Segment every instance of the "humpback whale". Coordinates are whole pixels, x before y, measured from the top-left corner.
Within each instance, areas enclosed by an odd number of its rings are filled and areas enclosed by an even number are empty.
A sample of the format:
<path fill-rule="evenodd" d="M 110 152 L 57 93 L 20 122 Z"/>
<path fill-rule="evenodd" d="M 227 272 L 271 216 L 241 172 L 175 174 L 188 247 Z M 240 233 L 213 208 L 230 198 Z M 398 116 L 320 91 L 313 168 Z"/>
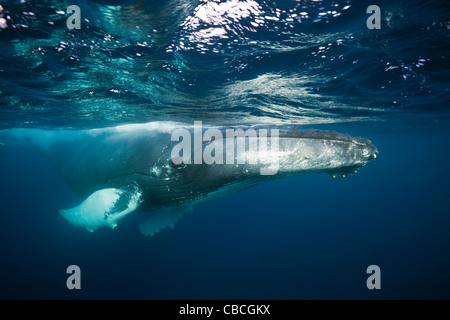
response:
<path fill-rule="evenodd" d="M 208 125 L 204 126 L 173 122 L 152 122 L 143 124 L 131 124 L 105 128 L 84 130 L 16 128 L 0 130 L 1 145 L 26 146 L 39 152 L 51 162 L 72 190 L 85 198 L 82 203 L 70 209 L 60 210 L 61 215 L 72 224 L 92 232 L 103 226 L 116 227 L 118 221 L 136 210 L 154 213 L 150 219 L 140 224 L 140 231 L 145 235 L 152 235 L 167 227 L 171 227 L 185 213 L 192 210 L 192 206 L 202 201 L 209 200 L 248 188 L 272 179 L 314 173 L 325 173 L 341 177 L 354 173 L 377 155 L 378 150 L 369 140 L 329 131 L 302 129 L 292 126 L 246 125 L 230 127 Z M 239 141 L 243 142 L 241 150 L 246 155 L 239 162 Z M 215 161 L 203 161 L 202 157 L 209 155 Z M 259 138 L 257 147 L 250 145 Z M 250 161 L 256 154 L 259 161 Z M 239 138 L 236 132 L 245 133 Z M 229 137 L 230 131 L 236 136 Z"/>

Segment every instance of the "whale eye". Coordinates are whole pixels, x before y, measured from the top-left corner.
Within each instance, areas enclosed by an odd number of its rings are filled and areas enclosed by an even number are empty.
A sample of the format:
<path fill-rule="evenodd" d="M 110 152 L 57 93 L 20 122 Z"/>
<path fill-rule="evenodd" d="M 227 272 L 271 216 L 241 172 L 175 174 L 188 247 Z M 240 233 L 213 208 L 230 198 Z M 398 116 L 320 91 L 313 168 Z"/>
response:
<path fill-rule="evenodd" d="M 176 164 L 172 161 L 170 161 L 169 164 L 172 168 L 177 170 L 181 170 L 187 167 L 187 166 L 188 165 L 183 162 L 179 164 Z"/>
<path fill-rule="evenodd" d="M 333 146 L 333 142 L 330 140 L 324 140 L 323 142 L 326 147 L 332 147 Z"/>
<path fill-rule="evenodd" d="M 368 149 L 364 149 L 363 152 L 363 156 L 367 157 L 369 154 L 369 150 Z"/>

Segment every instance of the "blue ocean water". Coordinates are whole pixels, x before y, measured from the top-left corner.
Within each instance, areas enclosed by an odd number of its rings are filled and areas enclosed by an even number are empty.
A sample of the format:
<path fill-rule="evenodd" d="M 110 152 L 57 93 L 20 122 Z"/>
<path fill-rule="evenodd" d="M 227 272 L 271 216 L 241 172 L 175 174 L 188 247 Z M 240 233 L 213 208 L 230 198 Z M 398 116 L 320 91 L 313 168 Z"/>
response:
<path fill-rule="evenodd" d="M 331 130 L 372 139 L 380 154 L 355 175 L 338 180 L 326 175 L 308 175 L 269 182 L 220 199 L 198 205 L 171 229 L 152 237 L 143 237 L 136 228 L 142 219 L 138 212 L 124 218 L 116 229 L 103 228 L 91 233 L 68 224 L 57 210 L 82 202 L 46 160 L 30 150 L 0 145 L 0 226 L 0 298 L 5 299 L 431 299 L 450 299 L 450 217 L 449 204 L 450 62 L 450 4 L 445 1 L 197 1 L 7 1 L 1 3 L 0 22 L 0 130 L 18 127 L 87 129 L 153 121 L 173 121 L 229 124 L 250 123 L 280 123 Z M 73 264 L 81 267 L 82 290 L 66 289 L 66 267 Z M 81 7 L 81 29 L 67 30 L 65 10 L 72 4 Z M 368 30 L 366 8 L 373 3 L 381 8 L 381 29 Z M 367 290 L 367 266 L 378 265 L 381 270 L 381 290 Z"/>

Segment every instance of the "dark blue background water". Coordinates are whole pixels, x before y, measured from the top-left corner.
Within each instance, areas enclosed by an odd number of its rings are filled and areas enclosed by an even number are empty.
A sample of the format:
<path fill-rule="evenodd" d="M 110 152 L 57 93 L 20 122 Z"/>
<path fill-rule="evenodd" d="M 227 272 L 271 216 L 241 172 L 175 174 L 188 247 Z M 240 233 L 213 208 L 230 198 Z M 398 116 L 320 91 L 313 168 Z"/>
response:
<path fill-rule="evenodd" d="M 263 122 L 297 124 L 306 127 L 330 129 L 371 139 L 380 151 L 378 157 L 350 178 L 333 179 L 327 175 L 313 175 L 270 182 L 219 200 L 198 205 L 171 229 L 149 238 L 141 236 L 136 225 L 143 220 L 139 212 L 126 217 L 115 230 L 101 229 L 91 233 L 72 227 L 57 212 L 83 200 L 71 191 L 46 160 L 27 150 L 0 146 L 0 227 L 0 298 L 69 298 L 230 299 L 381 298 L 450 298 L 449 142 L 449 27 L 449 3 L 444 1 L 359 1 L 241 2 L 225 11 L 205 2 L 162 1 L 122 2 L 108 6 L 106 1 L 84 2 L 2 2 L 2 14 L 8 23 L 0 32 L 0 127 L 60 127 L 89 128 L 158 120 L 202 121 L 217 123 Z M 65 24 L 67 15 L 61 14 L 69 4 L 79 4 L 83 18 L 81 30 L 68 31 Z M 72 264 L 81 266 L 82 290 L 72 292 L 66 288 L 66 267 Z M 381 31 L 366 29 L 366 7 L 377 3 L 382 11 Z M 367 290 L 365 269 L 373 263 L 381 267 L 381 290 Z"/>

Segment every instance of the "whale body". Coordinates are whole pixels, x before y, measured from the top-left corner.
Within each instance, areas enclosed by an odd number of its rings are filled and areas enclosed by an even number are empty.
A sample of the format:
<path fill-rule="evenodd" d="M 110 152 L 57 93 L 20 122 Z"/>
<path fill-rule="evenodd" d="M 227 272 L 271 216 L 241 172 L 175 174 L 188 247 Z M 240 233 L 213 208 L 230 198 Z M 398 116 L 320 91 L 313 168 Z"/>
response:
<path fill-rule="evenodd" d="M 378 151 L 371 141 L 330 131 L 314 130 L 302 130 L 295 127 L 254 125 L 236 126 L 231 129 L 251 132 L 276 133 L 276 144 L 268 137 L 261 141 L 271 146 L 263 149 L 261 142 L 256 149 L 250 147 L 251 135 L 243 139 L 246 160 L 252 159 L 257 151 L 259 161 L 220 161 L 212 162 L 198 161 L 198 155 L 210 154 L 218 159 L 238 160 L 238 153 L 227 159 L 230 150 L 237 150 L 238 138 L 225 141 L 229 127 L 208 125 L 199 129 L 196 125 L 171 122 L 151 122 L 144 124 L 133 124 L 107 128 L 83 130 L 57 129 L 52 130 L 20 128 L 0 130 L 0 140 L 3 145 L 27 146 L 44 155 L 55 167 L 73 191 L 86 198 L 82 203 L 72 209 L 60 210 L 61 215 L 75 226 L 83 227 L 92 232 L 102 226 L 116 227 L 119 220 L 136 210 L 154 212 L 151 218 L 139 226 L 144 235 L 152 235 L 167 227 L 171 227 L 186 212 L 192 210 L 192 206 L 199 202 L 212 199 L 245 189 L 272 179 L 314 173 L 327 173 L 333 176 L 346 176 L 354 173 L 377 155 Z M 179 135 L 174 137 L 174 132 L 180 129 L 193 136 L 192 141 L 183 141 Z M 277 169 L 268 174 L 262 174 L 264 169 L 273 168 L 275 164 Z M 181 141 L 188 147 L 179 154 Z M 208 130 L 213 133 L 214 138 L 205 136 Z M 200 133 L 200 139 L 194 136 Z M 217 158 L 221 153 L 223 158 Z"/>

